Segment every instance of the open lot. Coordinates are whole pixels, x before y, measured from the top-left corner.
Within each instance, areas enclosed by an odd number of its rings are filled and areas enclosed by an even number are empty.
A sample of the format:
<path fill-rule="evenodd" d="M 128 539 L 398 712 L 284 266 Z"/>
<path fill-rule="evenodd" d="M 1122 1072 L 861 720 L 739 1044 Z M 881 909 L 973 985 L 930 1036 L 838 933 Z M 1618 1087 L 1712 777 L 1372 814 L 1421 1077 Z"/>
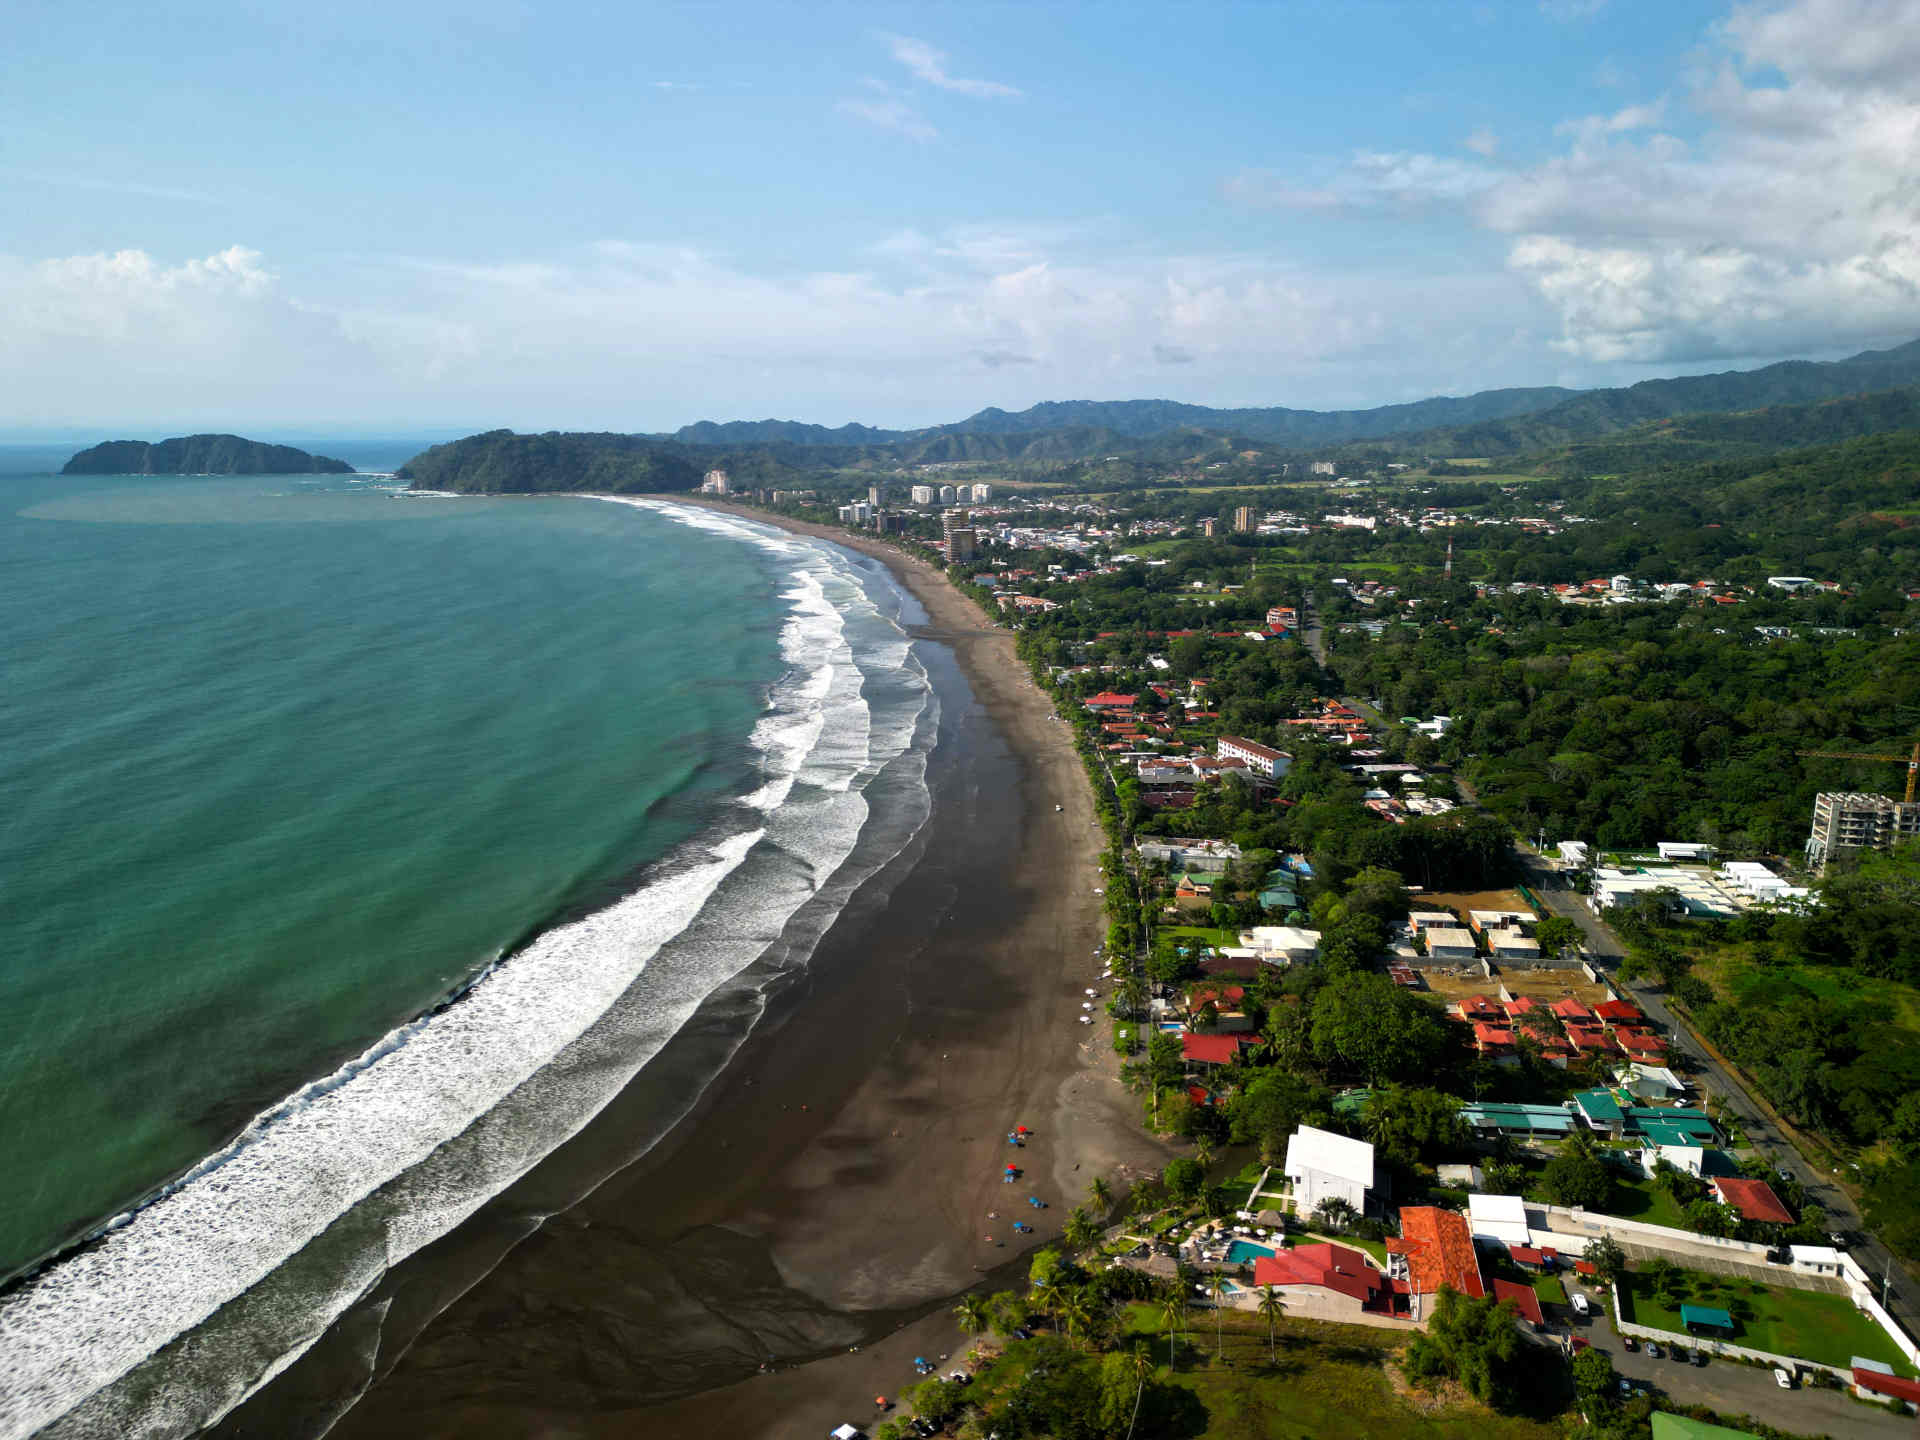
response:
<path fill-rule="evenodd" d="M 1546 1004 L 1570 996 L 1589 1006 L 1608 999 L 1605 987 L 1589 980 L 1578 970 L 1554 969 L 1501 969 L 1492 979 L 1476 974 L 1451 974 L 1441 969 L 1421 971 L 1429 990 L 1445 1002 L 1457 1001 L 1473 995 L 1494 995 L 1503 984 L 1513 996 L 1524 995 Z"/>
<path fill-rule="evenodd" d="M 1504 910 L 1534 913 L 1533 909 L 1515 888 L 1474 892 L 1415 892 L 1411 901 L 1413 910 L 1422 911 L 1448 909 L 1454 911 L 1464 925 L 1467 910 Z"/>
<path fill-rule="evenodd" d="M 1671 1308 L 1654 1299 L 1651 1282 L 1643 1271 L 1630 1271 L 1622 1286 L 1622 1314 L 1630 1322 L 1683 1334 L 1687 1333 L 1679 1318 L 1680 1302 L 1727 1309 L 1735 1320 L 1735 1333 L 1727 1339 L 1743 1346 L 1845 1368 L 1856 1355 L 1886 1362 L 1904 1375 L 1913 1371 L 1890 1338 L 1845 1295 L 1764 1284 L 1744 1276 L 1720 1275 L 1684 1270 L 1678 1300 Z"/>

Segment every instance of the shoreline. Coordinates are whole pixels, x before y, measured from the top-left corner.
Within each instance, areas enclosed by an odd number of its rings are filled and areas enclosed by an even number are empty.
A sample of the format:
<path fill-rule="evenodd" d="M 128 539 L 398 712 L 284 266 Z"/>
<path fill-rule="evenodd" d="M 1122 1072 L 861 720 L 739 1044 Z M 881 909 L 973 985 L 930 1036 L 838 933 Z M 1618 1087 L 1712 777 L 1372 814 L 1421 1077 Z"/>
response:
<path fill-rule="evenodd" d="M 579 1201 L 544 1210 L 538 1172 L 425 1263 L 464 1277 L 443 1309 L 411 1298 L 407 1265 L 380 1287 L 379 1305 L 425 1310 L 349 1345 L 344 1322 L 338 1349 L 377 1353 L 375 1384 L 333 1429 L 338 1437 L 469 1433 L 675 1435 L 718 1422 L 740 1435 L 816 1435 L 914 1382 L 910 1355 L 957 1351 L 950 1299 L 986 1280 L 1003 1289 L 1024 1279 L 1024 1253 L 1052 1240 L 1096 1173 L 1124 1184 L 1165 1162 L 1119 1081 L 1104 1022 L 1076 1024 L 1104 931 L 1097 864 L 1103 842 L 1072 736 L 1014 654 L 1012 633 L 993 624 L 935 568 L 882 543 L 710 501 L 705 507 L 831 542 L 881 563 L 929 617 L 908 631 L 944 669 L 934 813 L 914 843 L 870 881 L 822 938 L 812 964 L 770 1006 L 685 1119 L 647 1153 L 617 1165 Z M 621 1128 L 647 1113 L 648 1073 L 545 1168 L 556 1174 L 621 1145 Z M 1021 1187 L 1003 1187 L 1004 1132 L 1017 1122 L 1037 1128 Z M 278 1381 L 215 1432 L 266 1434 Z M 1044 1198 L 1032 1235 L 1014 1237 L 1008 1196 Z"/>

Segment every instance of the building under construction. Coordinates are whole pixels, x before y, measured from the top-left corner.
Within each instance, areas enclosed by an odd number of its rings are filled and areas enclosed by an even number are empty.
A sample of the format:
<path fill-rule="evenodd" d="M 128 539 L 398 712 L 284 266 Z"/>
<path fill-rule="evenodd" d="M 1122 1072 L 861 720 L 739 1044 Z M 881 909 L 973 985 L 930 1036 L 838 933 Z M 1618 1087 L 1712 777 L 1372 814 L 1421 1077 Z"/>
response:
<path fill-rule="evenodd" d="M 1842 792 L 1822 792 L 1815 797 L 1812 827 L 1806 848 L 1809 866 L 1819 867 L 1835 856 L 1864 849 L 1889 849 L 1900 842 L 1920 836 L 1920 803 L 1873 794 Z"/>

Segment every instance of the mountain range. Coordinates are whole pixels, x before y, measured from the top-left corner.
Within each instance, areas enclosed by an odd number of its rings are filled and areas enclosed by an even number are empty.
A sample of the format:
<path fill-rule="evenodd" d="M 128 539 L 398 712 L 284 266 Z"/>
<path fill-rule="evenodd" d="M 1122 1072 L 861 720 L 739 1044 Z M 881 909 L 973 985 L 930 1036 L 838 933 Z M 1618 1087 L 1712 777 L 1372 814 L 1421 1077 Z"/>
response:
<path fill-rule="evenodd" d="M 691 488 L 707 468 L 724 468 L 739 485 L 778 487 L 836 468 L 969 461 L 1069 462 L 1118 456 L 1180 464 L 1266 458 L 1505 457 L 1510 464 L 1568 472 L 1601 473 L 1841 439 L 1920 425 L 1920 341 L 1831 362 L 1788 361 L 1755 370 L 1647 381 L 1628 387 L 1575 392 L 1553 387 L 1496 390 L 1359 411 L 1321 412 L 1280 408 L 1219 410 L 1162 400 L 1045 402 L 1018 413 L 989 408 L 958 422 L 909 432 L 852 424 L 831 428 L 794 421 L 702 422 L 670 434 L 488 432 L 425 450 L 399 471 L 418 488 L 494 492 L 570 490 L 642 491 Z"/>

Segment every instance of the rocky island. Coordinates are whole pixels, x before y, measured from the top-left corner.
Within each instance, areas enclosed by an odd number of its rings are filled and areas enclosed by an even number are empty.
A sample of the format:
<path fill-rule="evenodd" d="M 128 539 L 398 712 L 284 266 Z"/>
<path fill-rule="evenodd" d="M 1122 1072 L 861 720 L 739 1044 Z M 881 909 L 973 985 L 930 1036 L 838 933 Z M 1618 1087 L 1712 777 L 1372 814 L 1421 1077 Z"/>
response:
<path fill-rule="evenodd" d="M 353 467 L 345 462 L 287 446 L 264 443 L 229 434 L 202 434 L 153 442 L 126 440 L 109 441 L 78 452 L 67 462 L 60 473 L 71 475 L 228 475 L 331 474 L 353 473 Z"/>

